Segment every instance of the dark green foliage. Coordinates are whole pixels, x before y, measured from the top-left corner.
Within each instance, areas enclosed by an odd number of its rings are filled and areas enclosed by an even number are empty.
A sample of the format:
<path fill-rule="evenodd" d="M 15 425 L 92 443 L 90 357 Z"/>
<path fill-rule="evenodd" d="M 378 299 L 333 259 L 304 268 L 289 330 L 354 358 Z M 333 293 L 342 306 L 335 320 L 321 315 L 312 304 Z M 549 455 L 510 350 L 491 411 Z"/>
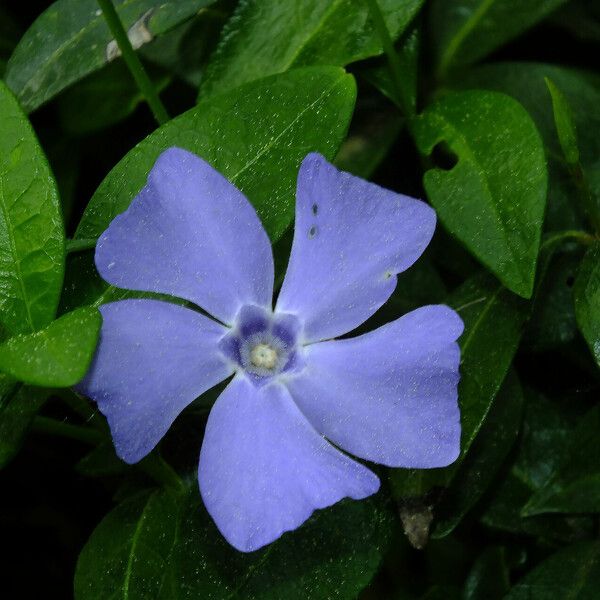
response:
<path fill-rule="evenodd" d="M 526 600 L 596 599 L 600 585 L 600 404 L 600 75 L 596 59 L 600 46 L 599 3 L 576 0 L 112 0 L 152 86 L 141 90 L 121 55 L 96 0 L 2 2 L 0 14 L 0 535 L 5 549 L 2 597 L 152 600 L 198 599 Z M 70 389 L 84 376 L 94 356 L 101 324 L 100 304 L 131 297 L 159 297 L 115 288 L 101 280 L 94 265 L 95 240 L 141 189 L 157 156 L 169 146 L 182 146 L 207 160 L 247 194 L 273 241 L 277 286 L 281 286 L 292 241 L 296 175 L 305 154 L 317 150 L 342 169 L 396 191 L 427 200 L 438 213 L 437 233 L 423 257 L 401 276 L 389 301 L 355 333 L 366 332 L 424 304 L 447 303 L 463 318 L 459 393 L 462 433 L 460 457 L 452 466 L 432 470 L 392 469 L 371 464 L 383 483 L 377 495 L 364 501 L 346 501 L 316 512 L 303 526 L 257 552 L 244 555 L 227 544 L 207 514 L 198 491 L 196 468 L 207 415 L 223 386 L 207 392 L 186 409 L 154 452 L 135 466 L 117 458 L 105 418 L 93 404 Z M 158 126 L 147 105 L 162 102 L 170 118 Z"/>

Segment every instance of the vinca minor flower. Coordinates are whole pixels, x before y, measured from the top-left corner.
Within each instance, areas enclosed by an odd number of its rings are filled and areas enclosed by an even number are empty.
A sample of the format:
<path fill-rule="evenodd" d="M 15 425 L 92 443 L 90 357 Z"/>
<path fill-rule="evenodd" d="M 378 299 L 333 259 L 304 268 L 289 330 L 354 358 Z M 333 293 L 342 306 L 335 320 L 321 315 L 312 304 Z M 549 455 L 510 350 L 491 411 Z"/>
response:
<path fill-rule="evenodd" d="M 308 154 L 300 168 L 297 185 L 295 233 L 287 272 L 273 311 L 274 266 L 270 242 L 255 211 L 241 192 L 206 162 L 185 150 L 170 148 L 158 158 L 143 189 L 124 213 L 116 217 L 98 241 L 95 258 L 98 271 L 107 282 L 122 288 L 163 293 L 187 300 L 207 313 L 150 298 L 125 300 L 102 305 L 103 324 L 96 358 L 79 389 L 95 400 L 108 421 L 117 453 L 125 462 L 136 463 L 152 450 L 184 408 L 205 391 L 232 376 L 209 414 L 197 474 L 205 507 L 228 542 L 241 551 L 254 551 L 302 524 L 315 510 L 329 506 L 346 497 L 360 500 L 378 491 L 380 481 L 373 472 L 344 453 L 392 467 L 431 468 L 451 464 L 459 454 L 460 426 L 457 396 L 459 349 L 456 341 L 464 326 L 455 312 L 442 305 L 424 306 L 369 333 L 344 339 L 334 339 L 355 329 L 383 305 L 395 289 L 396 275 L 412 265 L 430 242 L 435 226 L 435 212 L 423 202 L 387 190 L 336 169 L 318 154 Z"/>

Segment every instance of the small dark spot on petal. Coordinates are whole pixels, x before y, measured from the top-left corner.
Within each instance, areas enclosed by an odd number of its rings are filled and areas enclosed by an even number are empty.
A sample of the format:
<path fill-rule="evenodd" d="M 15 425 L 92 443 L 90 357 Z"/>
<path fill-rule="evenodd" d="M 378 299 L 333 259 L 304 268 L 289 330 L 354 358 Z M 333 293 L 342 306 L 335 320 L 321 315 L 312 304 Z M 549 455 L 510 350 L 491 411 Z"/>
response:
<path fill-rule="evenodd" d="M 312 205 L 312 214 L 316 216 L 318 212 L 318 206 L 316 203 Z"/>
<path fill-rule="evenodd" d="M 317 230 L 316 226 L 312 226 L 309 230 L 308 235 L 310 239 L 314 238 L 316 234 Z"/>

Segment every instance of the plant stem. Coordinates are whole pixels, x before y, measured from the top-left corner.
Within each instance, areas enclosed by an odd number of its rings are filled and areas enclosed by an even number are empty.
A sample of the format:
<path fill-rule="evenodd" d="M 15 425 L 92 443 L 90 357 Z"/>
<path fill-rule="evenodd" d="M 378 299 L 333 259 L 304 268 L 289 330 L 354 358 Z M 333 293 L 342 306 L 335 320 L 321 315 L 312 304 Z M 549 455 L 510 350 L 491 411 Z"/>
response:
<path fill-rule="evenodd" d="M 112 0 L 97 0 L 110 30 L 115 39 L 123 57 L 134 79 L 159 125 L 166 123 L 170 119 L 142 64 L 134 50 L 117 12 L 113 4 Z"/>
<path fill-rule="evenodd" d="M 563 240 L 571 239 L 585 245 L 589 246 L 598 241 L 598 239 L 592 235 L 586 232 L 577 230 L 564 230 L 566 231 L 561 231 L 549 236 L 540 246 L 540 251 L 544 250 Z"/>
<path fill-rule="evenodd" d="M 365 0 L 370 12 L 388 60 L 388 64 L 392 81 L 398 100 L 402 105 L 405 116 L 411 116 L 411 111 L 405 106 L 402 81 L 402 67 L 384 18 L 377 0 Z"/>
<path fill-rule="evenodd" d="M 91 249 L 95 248 L 97 241 L 96 239 L 66 239 L 66 252 L 67 254 L 80 252 Z"/>
<path fill-rule="evenodd" d="M 39 432 L 68 438 L 83 442 L 92 445 L 96 445 L 102 441 L 105 437 L 98 430 L 71 424 L 66 422 L 42 416 L 35 416 L 32 425 L 34 430 Z"/>

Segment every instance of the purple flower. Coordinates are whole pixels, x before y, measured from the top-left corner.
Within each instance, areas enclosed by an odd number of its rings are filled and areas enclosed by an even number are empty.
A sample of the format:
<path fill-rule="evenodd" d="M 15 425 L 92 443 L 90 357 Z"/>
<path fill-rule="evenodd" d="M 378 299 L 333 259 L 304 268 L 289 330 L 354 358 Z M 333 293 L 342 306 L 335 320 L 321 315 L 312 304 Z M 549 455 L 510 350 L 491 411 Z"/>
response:
<path fill-rule="evenodd" d="M 435 226 L 435 212 L 423 202 L 392 192 L 338 170 L 317 153 L 306 156 L 298 175 L 295 234 L 288 270 L 273 312 L 272 307 L 274 268 L 270 242 L 254 210 L 242 193 L 206 162 L 185 150 L 170 148 L 158 158 L 143 189 L 124 213 L 116 217 L 97 242 L 96 265 L 103 278 L 117 287 L 170 294 L 193 303 L 211 315 L 163 301 L 140 299 L 115 302 L 101 306 L 104 321 L 95 361 L 79 389 L 95 400 L 108 420 L 118 455 L 129 464 L 138 461 L 152 450 L 184 408 L 206 390 L 234 375 L 210 412 L 197 471 L 201 495 L 212 518 L 228 542 L 241 551 L 254 551 L 303 523 L 317 509 L 329 506 L 346 497 L 361 500 L 379 489 L 378 476 L 337 448 L 361 458 L 393 467 L 432 468 L 451 464 L 459 454 L 460 426 L 457 396 L 459 349 L 456 340 L 464 328 L 459 316 L 445 305 L 424 306 L 363 336 L 340 340 L 332 339 L 353 330 L 382 306 L 396 287 L 396 275 L 412 265 L 430 242 Z"/>

